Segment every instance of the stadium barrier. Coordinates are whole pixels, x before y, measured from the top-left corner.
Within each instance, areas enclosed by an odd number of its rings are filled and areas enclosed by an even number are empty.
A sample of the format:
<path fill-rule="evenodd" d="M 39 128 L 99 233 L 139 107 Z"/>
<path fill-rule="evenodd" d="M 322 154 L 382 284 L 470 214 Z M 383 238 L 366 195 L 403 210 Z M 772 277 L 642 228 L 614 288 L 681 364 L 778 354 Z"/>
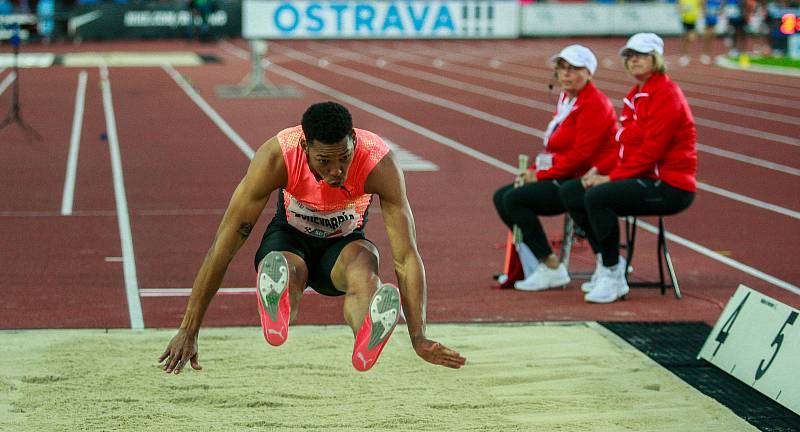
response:
<path fill-rule="evenodd" d="M 204 25 L 200 17 L 192 14 L 186 6 L 186 2 L 174 1 L 170 2 L 118 3 L 104 3 L 97 5 L 80 5 L 72 9 L 67 23 L 67 33 L 70 38 L 82 40 L 156 38 L 175 38 L 188 37 L 194 29 Z M 237 37 L 241 35 L 241 25 L 242 19 L 240 2 L 219 2 L 218 7 L 208 15 L 207 22 L 209 33 L 215 37 Z"/>
<path fill-rule="evenodd" d="M 254 39 L 425 39 L 515 38 L 522 37 L 629 35 L 641 31 L 651 31 L 664 35 L 680 35 L 681 29 L 677 8 L 672 4 L 658 3 L 527 3 L 514 0 L 495 0 L 469 1 L 389 0 L 370 2 L 351 0 L 304 0 L 288 2 L 280 0 L 246 0 L 239 1 L 218 1 L 216 10 L 209 15 L 206 23 L 214 37 L 244 37 Z M 155 38 L 185 38 L 196 28 L 203 24 L 198 16 L 191 13 L 183 0 L 153 2 L 103 3 L 79 5 L 58 14 L 66 16 L 65 36 L 79 40 Z"/>

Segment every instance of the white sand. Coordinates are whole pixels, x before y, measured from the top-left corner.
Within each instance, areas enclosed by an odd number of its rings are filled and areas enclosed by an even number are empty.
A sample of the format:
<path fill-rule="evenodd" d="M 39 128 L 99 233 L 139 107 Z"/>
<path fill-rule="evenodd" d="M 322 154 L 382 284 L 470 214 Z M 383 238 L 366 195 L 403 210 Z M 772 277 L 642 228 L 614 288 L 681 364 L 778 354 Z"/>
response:
<path fill-rule="evenodd" d="M 194 430 L 225 431 L 268 430 L 358 431 L 375 430 L 428 431 L 744 431 L 757 430 L 716 402 L 704 396 L 627 345 L 588 325 L 431 325 L 428 334 L 468 356 L 468 366 L 458 371 L 427 365 L 415 356 L 403 328 L 396 332 L 374 369 L 360 374 L 349 365 L 353 339 L 349 329 L 339 326 L 292 326 L 288 343 L 276 349 L 265 344 L 257 328 L 205 328 L 200 335 L 200 360 L 205 370 L 167 376 L 155 364 L 174 330 L 127 331 L 59 330 L 0 332 L 0 431 L 95 431 Z"/>

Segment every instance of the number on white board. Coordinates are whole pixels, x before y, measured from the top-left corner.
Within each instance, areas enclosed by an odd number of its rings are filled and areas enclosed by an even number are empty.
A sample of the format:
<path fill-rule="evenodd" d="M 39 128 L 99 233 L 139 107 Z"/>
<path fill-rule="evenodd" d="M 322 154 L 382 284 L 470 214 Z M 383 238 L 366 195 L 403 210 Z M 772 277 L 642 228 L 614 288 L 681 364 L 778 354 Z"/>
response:
<path fill-rule="evenodd" d="M 712 354 L 712 358 L 716 355 L 719 349 L 726 340 L 735 321 L 744 305 L 752 292 L 748 292 L 744 298 L 731 315 L 726 321 L 720 330 L 719 334 L 716 336 L 715 341 L 719 343 Z"/>
<path fill-rule="evenodd" d="M 798 311 L 792 311 L 787 319 L 782 325 L 770 346 L 776 346 L 773 354 L 768 363 L 764 367 L 764 359 L 761 360 L 755 374 L 755 379 L 758 380 L 764 375 L 772 364 L 782 345 L 784 338 L 783 331 L 787 325 L 793 325 L 798 316 Z"/>

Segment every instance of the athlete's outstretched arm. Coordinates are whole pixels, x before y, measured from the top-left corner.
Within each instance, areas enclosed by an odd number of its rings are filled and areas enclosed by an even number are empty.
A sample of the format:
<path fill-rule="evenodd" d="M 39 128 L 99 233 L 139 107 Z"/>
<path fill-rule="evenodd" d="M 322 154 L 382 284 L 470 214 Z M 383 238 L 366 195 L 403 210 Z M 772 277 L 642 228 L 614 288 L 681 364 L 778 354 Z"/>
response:
<path fill-rule="evenodd" d="M 210 248 L 195 278 L 185 314 L 178 332 L 159 359 L 160 363 L 165 360 L 164 369 L 167 373 L 179 373 L 188 361 L 194 369 L 200 369 L 197 356 L 197 339 L 201 323 L 208 306 L 219 288 L 229 264 L 249 236 L 267 202 L 272 191 L 286 184 L 286 170 L 279 144 L 276 138 L 272 138 L 257 151 L 244 177 L 236 187 Z"/>
<path fill-rule="evenodd" d="M 412 213 L 407 198 L 403 174 L 395 160 L 393 153 L 389 152 L 375 167 L 368 177 L 365 189 L 368 193 L 375 193 L 380 197 L 381 209 L 391 247 L 395 269 L 401 294 L 404 313 L 413 347 L 418 355 L 428 362 L 453 368 L 459 368 L 465 364 L 466 359 L 456 352 L 435 341 L 427 339 L 425 332 L 426 312 L 426 282 L 423 264 L 417 249 L 415 227 Z"/>

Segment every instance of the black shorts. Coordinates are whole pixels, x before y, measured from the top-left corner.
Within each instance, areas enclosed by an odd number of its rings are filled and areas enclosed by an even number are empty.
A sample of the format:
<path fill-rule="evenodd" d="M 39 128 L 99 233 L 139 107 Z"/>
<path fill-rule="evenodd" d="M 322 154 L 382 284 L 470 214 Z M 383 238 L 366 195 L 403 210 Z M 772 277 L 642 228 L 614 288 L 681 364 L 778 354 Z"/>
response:
<path fill-rule="evenodd" d="M 685 33 L 686 32 L 695 31 L 696 27 L 696 23 L 694 22 L 682 22 L 683 28 Z"/>
<path fill-rule="evenodd" d="M 283 251 L 290 252 L 299 256 L 304 260 L 308 269 L 308 278 L 307 285 L 319 293 L 328 296 L 340 296 L 346 294 L 335 288 L 330 276 L 334 266 L 341 252 L 346 245 L 357 240 L 367 240 L 362 228 L 344 237 L 326 238 L 320 238 L 312 237 L 302 233 L 276 216 L 271 222 L 267 228 L 255 257 L 255 263 L 256 271 L 261 260 L 271 251 Z"/>

